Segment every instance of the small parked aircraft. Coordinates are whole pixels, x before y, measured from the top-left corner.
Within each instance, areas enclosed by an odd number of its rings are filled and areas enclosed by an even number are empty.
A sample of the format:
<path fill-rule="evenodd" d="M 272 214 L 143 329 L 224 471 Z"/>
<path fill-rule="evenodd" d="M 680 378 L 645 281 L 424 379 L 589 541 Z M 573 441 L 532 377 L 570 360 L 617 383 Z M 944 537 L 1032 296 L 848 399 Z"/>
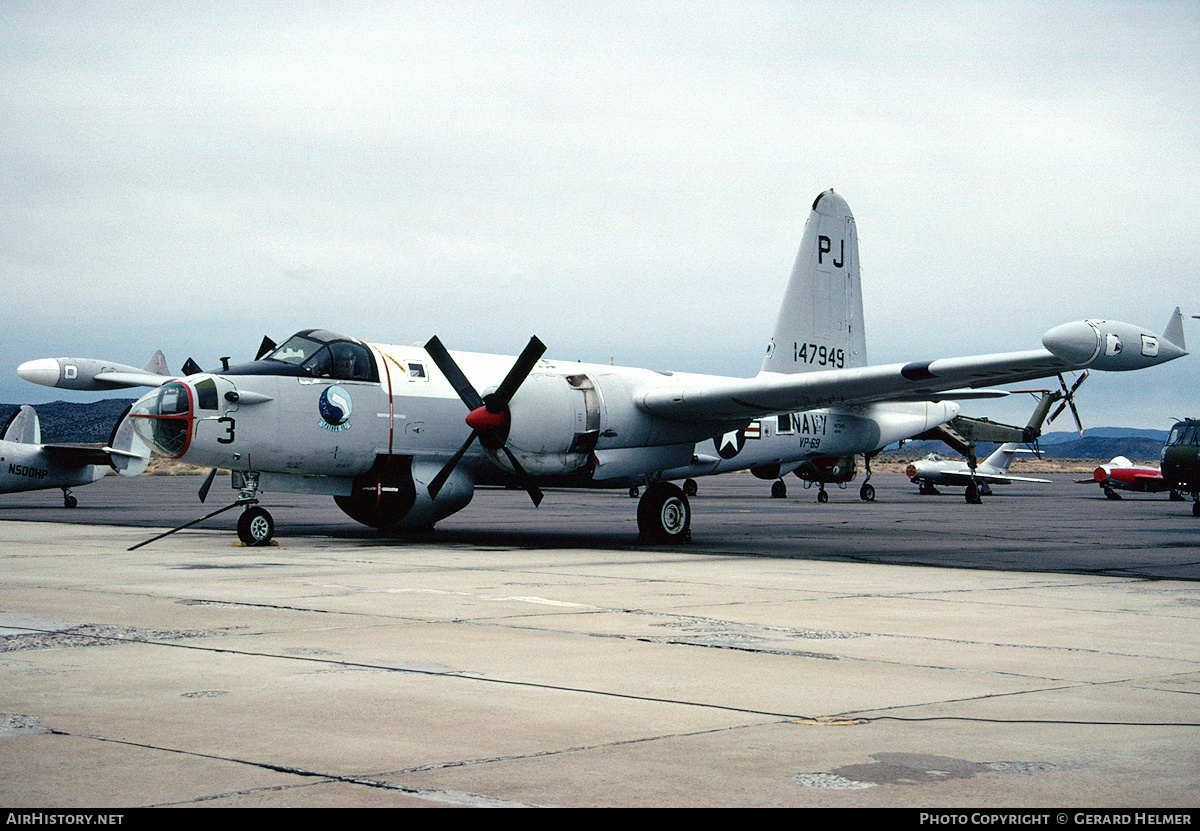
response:
<path fill-rule="evenodd" d="M 1116 490 L 1156 493 L 1170 490 L 1172 500 L 1182 500 L 1182 494 L 1165 480 L 1159 468 L 1137 467 L 1123 455 L 1114 458 L 1107 464 L 1098 466 L 1091 478 L 1075 480 L 1077 484 L 1098 483 L 1107 498 L 1111 500 L 1119 500 L 1123 497 Z"/>
<path fill-rule="evenodd" d="M 1175 424 L 1172 429 L 1161 453 L 1160 462 L 1162 475 L 1167 484 L 1175 491 L 1190 494 L 1194 502 L 1192 515 L 1200 517 L 1200 419 L 1186 419 Z"/>
<path fill-rule="evenodd" d="M 205 372 L 189 360 L 184 377 L 167 379 L 136 367 L 67 358 L 31 360 L 18 369 L 22 378 L 49 386 L 86 390 L 106 385 L 157 387 L 134 404 L 126 419 L 158 453 L 195 464 L 231 469 L 242 512 L 238 535 L 249 544 L 266 544 L 274 532 L 273 518 L 257 502 L 261 490 L 330 494 L 350 517 L 373 527 L 427 527 L 467 506 L 477 485 L 519 485 L 539 505 L 543 487 L 644 488 L 637 511 L 642 539 L 678 543 L 690 539 L 690 504 L 684 491 L 669 480 L 713 463 L 697 456 L 696 445 L 741 434 L 758 418 L 834 407 L 858 417 L 864 436 L 857 453 L 878 443 L 880 405 L 953 399 L 954 389 L 990 387 L 1079 369 L 1136 370 L 1186 355 L 1178 309 L 1162 336 L 1126 323 L 1088 319 L 1056 326 L 1042 337 L 1043 349 L 866 367 L 856 230 L 849 208 L 841 196 L 826 190 L 813 203 L 791 281 L 760 372 L 752 378 L 729 378 L 543 359 L 545 347 L 535 336 L 517 358 L 450 351 L 434 336 L 422 348 L 372 344 L 321 329 L 301 330 L 278 347 L 267 338 L 254 362 Z M 826 422 L 820 448 L 837 421 Z"/>
<path fill-rule="evenodd" d="M 135 434 L 131 423 L 127 419 L 119 420 L 106 447 L 99 448 L 77 445 L 42 444 L 40 422 L 34 407 L 23 405 L 12 413 L 0 435 L 0 493 L 6 493 L 59 488 L 63 491 L 64 507 L 74 508 L 78 500 L 69 489 L 98 481 L 111 467 L 128 476 L 140 474 L 147 466 L 151 450 Z"/>
<path fill-rule="evenodd" d="M 1043 423 L 1054 420 L 1069 406 L 1081 433 L 1083 429 L 1074 400 L 1074 394 L 1088 376 L 1086 369 L 1069 389 L 1060 374 L 1061 392 L 1052 390 L 1022 390 L 1040 397 L 1026 426 L 1018 432 L 1022 435 L 1022 442 L 1006 441 L 982 463 L 975 464 L 973 443 L 968 445 L 967 460 L 951 460 L 934 453 L 906 467 L 906 474 L 923 495 L 938 494 L 937 485 L 964 485 L 967 503 L 978 504 L 981 496 L 991 495 L 991 484 L 1009 484 L 1015 481 L 1047 483 L 1051 480 L 1009 475 L 1008 470 L 1016 453 L 1025 452 L 1036 453 Z M 1052 415 L 1049 410 L 1057 402 L 1061 402 Z M 986 420 L 977 420 L 977 424 L 994 425 Z M 1021 448 L 1022 443 L 1030 444 L 1033 449 Z M 943 435 L 942 441 L 951 441 Z M 1008 428 L 1014 433 L 1018 428 Z"/>
<path fill-rule="evenodd" d="M 923 459 L 908 465 L 905 472 L 912 482 L 920 487 L 920 494 L 937 494 L 936 485 L 961 485 L 967 488 L 977 487 L 979 495 L 987 495 L 991 493 L 990 485 L 1010 484 L 1017 481 L 1049 484 L 1050 480 L 1012 475 L 1007 472 L 1016 453 L 1033 451 L 1022 448 L 1018 443 L 1010 442 L 1002 445 L 972 471 L 965 460 L 949 460 L 933 452 Z"/>

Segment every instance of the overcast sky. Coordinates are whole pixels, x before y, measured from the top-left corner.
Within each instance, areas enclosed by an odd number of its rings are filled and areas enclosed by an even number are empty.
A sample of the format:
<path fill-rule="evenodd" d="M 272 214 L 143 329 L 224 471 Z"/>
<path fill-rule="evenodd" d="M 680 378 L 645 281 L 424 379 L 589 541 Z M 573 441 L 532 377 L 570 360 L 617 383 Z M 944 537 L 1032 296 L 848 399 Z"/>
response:
<path fill-rule="evenodd" d="M 9 310 L 0 321 L 0 401 L 19 403 L 85 397 L 23 383 L 14 368 L 31 357 L 88 356 L 141 365 L 160 347 L 175 370 L 190 356 L 205 366 L 250 359 L 264 333 L 280 341 L 297 329 L 319 326 L 383 343 L 417 343 L 436 333 L 451 349 L 515 353 L 536 333 L 554 357 L 743 376 L 757 373 L 812 200 L 830 186 L 848 200 L 859 227 L 869 358 L 878 363 L 1037 348 L 1044 330 L 1083 317 L 1120 319 L 1161 331 L 1173 307 L 1200 315 L 1200 4 L 1193 2 L 602 2 L 144 2 L 15 2 L 0 3 L 0 286 Z M 1087 426 L 1168 427 L 1173 418 L 1197 414 L 1198 358 L 1137 373 L 1096 375 L 1079 392 Z M 1032 402 L 965 404 L 968 413 L 1023 422 Z M 1200 352 L 1200 322 L 1187 318 L 1186 336 Z"/>

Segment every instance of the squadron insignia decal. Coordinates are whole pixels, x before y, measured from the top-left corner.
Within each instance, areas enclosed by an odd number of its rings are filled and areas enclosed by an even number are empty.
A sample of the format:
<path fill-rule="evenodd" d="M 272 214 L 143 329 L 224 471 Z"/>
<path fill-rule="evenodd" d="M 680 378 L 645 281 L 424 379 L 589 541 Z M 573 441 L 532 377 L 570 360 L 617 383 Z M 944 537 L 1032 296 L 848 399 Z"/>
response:
<path fill-rule="evenodd" d="M 332 431 L 342 431 L 350 428 L 349 420 L 352 409 L 351 399 L 346 390 L 337 385 L 331 385 L 323 390 L 320 396 L 318 405 L 321 418 L 320 427 Z"/>

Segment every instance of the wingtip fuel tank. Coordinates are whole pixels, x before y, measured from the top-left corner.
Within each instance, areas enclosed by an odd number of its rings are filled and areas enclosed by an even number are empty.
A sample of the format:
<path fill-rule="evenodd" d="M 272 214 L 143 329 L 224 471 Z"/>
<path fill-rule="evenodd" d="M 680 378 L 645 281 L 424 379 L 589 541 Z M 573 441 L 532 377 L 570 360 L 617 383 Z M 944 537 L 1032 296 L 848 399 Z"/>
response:
<path fill-rule="evenodd" d="M 86 391 L 114 390 L 137 386 L 158 386 L 169 378 L 154 370 L 154 366 L 165 369 L 165 361 L 161 361 L 161 353 L 156 353 L 148 368 L 142 368 L 94 359 L 80 358 L 47 358 L 31 360 L 23 363 L 17 369 L 18 375 L 24 380 L 44 386 Z"/>
<path fill-rule="evenodd" d="M 1117 321 L 1099 320 L 1075 321 L 1057 326 L 1045 333 L 1042 340 L 1044 347 L 1057 357 L 1080 368 L 1086 367 L 1109 371 L 1126 371 L 1140 369 L 1170 361 L 1188 354 L 1182 344 L 1182 329 L 1179 321 L 1180 311 L 1176 308 L 1163 335 L 1159 335 L 1141 327 Z M 1172 333 L 1180 343 L 1171 340 Z"/>

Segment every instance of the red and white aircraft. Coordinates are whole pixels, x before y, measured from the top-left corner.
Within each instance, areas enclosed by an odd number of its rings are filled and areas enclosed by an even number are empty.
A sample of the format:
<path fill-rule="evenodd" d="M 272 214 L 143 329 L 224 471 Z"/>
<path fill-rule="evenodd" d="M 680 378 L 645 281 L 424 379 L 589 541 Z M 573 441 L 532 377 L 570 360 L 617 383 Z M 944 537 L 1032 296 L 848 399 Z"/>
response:
<path fill-rule="evenodd" d="M 1108 499 L 1118 500 L 1122 498 L 1116 490 L 1123 490 L 1152 493 L 1170 491 L 1172 500 L 1182 500 L 1183 496 L 1166 481 L 1158 467 L 1137 467 L 1127 457 L 1119 456 L 1104 465 L 1098 466 L 1095 470 L 1092 478 L 1075 480 L 1078 484 L 1098 483 Z"/>

